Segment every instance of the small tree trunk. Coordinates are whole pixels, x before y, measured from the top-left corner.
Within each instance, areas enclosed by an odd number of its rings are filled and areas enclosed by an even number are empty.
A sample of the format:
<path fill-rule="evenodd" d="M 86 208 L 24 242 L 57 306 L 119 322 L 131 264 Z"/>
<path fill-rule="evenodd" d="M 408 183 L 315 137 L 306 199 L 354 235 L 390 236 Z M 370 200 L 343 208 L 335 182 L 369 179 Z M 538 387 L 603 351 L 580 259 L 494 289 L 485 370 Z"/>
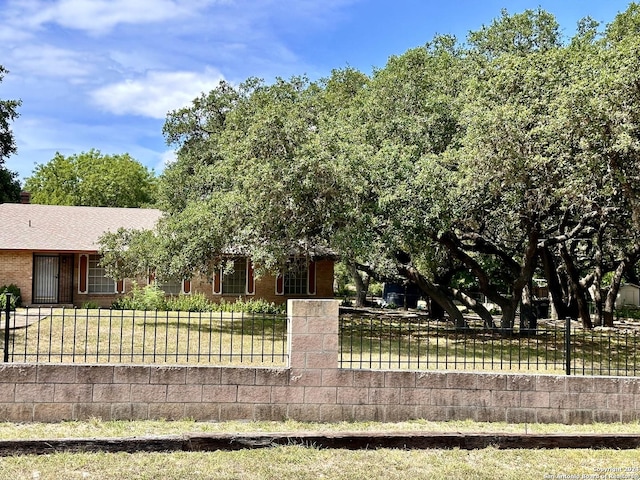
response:
<path fill-rule="evenodd" d="M 615 301 L 617 297 L 624 273 L 633 269 L 640 256 L 640 244 L 635 244 L 619 264 L 614 273 L 609 290 L 608 290 L 603 313 L 604 326 L 614 327 L 614 319 Z"/>
<path fill-rule="evenodd" d="M 366 302 L 366 298 L 368 291 L 370 280 L 370 276 L 365 273 L 361 274 L 356 267 L 356 266 L 349 262 L 347 262 L 347 267 L 351 275 L 356 287 L 356 307 L 361 307 L 365 306 Z"/>
<path fill-rule="evenodd" d="M 434 284 L 425 277 L 419 273 L 415 267 L 402 264 L 399 268 L 399 273 L 410 280 L 417 285 L 420 290 L 426 295 L 430 297 L 432 301 L 438 303 L 449 316 L 457 328 L 467 328 L 467 323 L 462 314 L 453 301 L 439 286 Z"/>
<path fill-rule="evenodd" d="M 523 289 L 520 311 L 520 330 L 523 331 L 534 331 L 537 327 L 537 314 L 534 310 L 531 291 L 533 286 L 530 284 Z"/>
<path fill-rule="evenodd" d="M 492 330 L 496 328 L 496 326 L 493 317 L 489 311 L 483 305 L 467 295 L 463 292 L 457 289 L 453 289 L 452 291 L 454 298 L 458 300 L 462 303 L 467 307 L 471 309 L 480 316 L 483 321 L 484 327 Z"/>
<path fill-rule="evenodd" d="M 566 245 L 562 245 L 560 249 L 562 258 L 565 264 L 567 271 L 569 284 L 571 292 L 576 302 L 578 311 L 578 315 L 582 322 L 584 328 L 592 329 L 593 327 L 588 309 L 588 304 L 586 299 L 585 290 L 582 286 L 579 279 L 579 275 L 567 248 Z"/>
<path fill-rule="evenodd" d="M 564 297 L 565 292 L 564 291 L 558 273 L 557 266 L 552 253 L 548 247 L 540 248 L 540 257 L 542 261 L 545 276 L 549 290 L 550 300 L 559 319 L 567 318 L 567 306 Z"/>

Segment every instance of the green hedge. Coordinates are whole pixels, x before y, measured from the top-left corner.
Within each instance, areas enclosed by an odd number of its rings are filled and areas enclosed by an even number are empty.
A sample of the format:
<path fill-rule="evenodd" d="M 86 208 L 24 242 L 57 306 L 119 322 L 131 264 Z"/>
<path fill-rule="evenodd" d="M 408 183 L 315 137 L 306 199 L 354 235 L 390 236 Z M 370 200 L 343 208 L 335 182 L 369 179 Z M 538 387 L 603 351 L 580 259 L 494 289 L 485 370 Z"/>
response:
<path fill-rule="evenodd" d="M 203 293 L 195 293 L 187 295 L 168 296 L 155 284 L 147 285 L 143 287 L 134 284 L 132 290 L 124 296 L 113 303 L 111 307 L 115 309 L 132 310 L 186 311 L 197 312 L 216 311 L 279 314 L 285 311 L 284 305 L 279 305 L 260 299 L 251 299 L 244 301 L 240 298 L 234 302 L 225 302 L 223 299 L 220 303 L 209 301 Z"/>

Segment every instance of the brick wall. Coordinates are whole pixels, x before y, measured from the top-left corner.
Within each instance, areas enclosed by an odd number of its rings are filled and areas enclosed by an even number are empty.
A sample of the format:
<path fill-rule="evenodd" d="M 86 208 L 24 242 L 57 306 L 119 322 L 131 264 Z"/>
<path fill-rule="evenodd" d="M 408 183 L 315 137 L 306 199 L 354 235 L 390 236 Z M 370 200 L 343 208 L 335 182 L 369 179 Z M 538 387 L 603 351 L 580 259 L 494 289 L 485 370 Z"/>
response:
<path fill-rule="evenodd" d="M 32 285 L 33 281 L 32 272 L 33 260 L 31 251 L 0 251 L 0 287 L 4 285 L 15 284 L 21 289 L 21 296 L 24 303 L 29 303 L 32 295 Z"/>
<path fill-rule="evenodd" d="M 308 300 L 288 302 L 290 361 L 289 368 L 276 369 L 254 368 L 138 366 L 134 365 L 44 365 L 10 364 L 0 366 L 0 418 L 4 421 L 56 421 L 96 417 L 104 419 L 166 419 L 193 418 L 199 420 L 279 420 L 290 419 L 321 422 L 352 421 L 399 421 L 411 419 L 443 420 L 470 419 L 481 421 L 585 423 L 600 422 L 626 422 L 640 419 L 640 378 L 612 377 L 586 377 L 482 373 L 349 370 L 338 369 L 338 302 L 331 300 Z"/>

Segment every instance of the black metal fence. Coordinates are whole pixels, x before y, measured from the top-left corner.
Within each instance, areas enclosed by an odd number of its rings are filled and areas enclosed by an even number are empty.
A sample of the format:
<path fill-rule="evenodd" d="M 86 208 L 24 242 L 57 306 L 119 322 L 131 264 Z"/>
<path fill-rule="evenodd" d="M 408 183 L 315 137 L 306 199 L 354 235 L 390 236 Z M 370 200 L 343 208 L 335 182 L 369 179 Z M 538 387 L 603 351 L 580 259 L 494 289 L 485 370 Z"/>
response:
<path fill-rule="evenodd" d="M 2 323 L 4 338 L 4 362 L 63 363 L 136 363 L 184 364 L 201 363 L 220 365 L 283 366 L 287 363 L 287 323 L 284 315 L 225 312 L 182 312 L 110 310 L 104 309 L 26 308 L 11 312 L 10 319 Z"/>
<path fill-rule="evenodd" d="M 462 329 L 453 328 L 450 324 L 421 317 L 411 318 L 358 318 L 342 317 L 340 321 L 340 364 L 342 368 L 377 369 L 448 370 L 505 371 L 525 373 L 636 376 L 640 376 L 640 333 L 633 329 L 584 330 L 575 322 L 561 322 L 557 325 L 548 325 L 533 331 L 492 331 L 477 327 Z"/>

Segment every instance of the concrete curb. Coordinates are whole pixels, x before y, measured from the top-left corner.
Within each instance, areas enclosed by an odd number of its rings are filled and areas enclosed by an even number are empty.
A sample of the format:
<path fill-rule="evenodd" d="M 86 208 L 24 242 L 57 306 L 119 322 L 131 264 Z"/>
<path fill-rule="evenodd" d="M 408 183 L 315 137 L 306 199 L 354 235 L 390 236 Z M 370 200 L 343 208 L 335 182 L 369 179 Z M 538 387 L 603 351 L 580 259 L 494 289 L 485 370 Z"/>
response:
<path fill-rule="evenodd" d="M 470 450 L 491 447 L 499 449 L 552 449 L 559 448 L 582 449 L 640 449 L 640 434 L 559 434 L 453 433 L 387 432 L 338 432 L 270 433 L 261 432 L 237 434 L 192 434 L 146 437 L 110 438 L 79 438 L 16 440 L 0 440 L 0 456 L 49 454 L 61 452 L 129 452 L 206 451 L 227 451 L 295 445 L 317 448 L 358 450 L 387 448 L 400 449 L 458 449 Z"/>

